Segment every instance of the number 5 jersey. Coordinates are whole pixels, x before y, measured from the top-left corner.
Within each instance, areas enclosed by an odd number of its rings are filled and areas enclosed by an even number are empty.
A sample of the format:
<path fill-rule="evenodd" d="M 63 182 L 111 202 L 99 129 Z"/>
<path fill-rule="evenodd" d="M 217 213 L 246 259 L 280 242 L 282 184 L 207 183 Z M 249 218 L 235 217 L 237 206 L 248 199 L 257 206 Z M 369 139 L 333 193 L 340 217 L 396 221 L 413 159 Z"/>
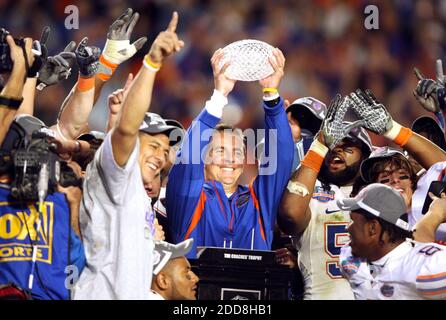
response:
<path fill-rule="evenodd" d="M 299 252 L 298 257 L 298 264 L 303 276 L 304 282 L 304 299 L 319 300 L 344 300 L 355 299 L 348 283 L 343 277 L 340 270 L 339 257 L 341 247 L 345 244 L 349 242 L 349 237 L 346 227 L 351 222 L 349 211 L 342 211 L 336 204 L 336 200 L 349 197 L 352 187 L 346 186 L 340 188 L 334 185 L 330 185 L 330 190 L 324 190 L 320 181 L 317 179 L 312 198 L 309 204 L 309 208 L 311 211 L 311 219 L 309 225 L 295 245 Z"/>

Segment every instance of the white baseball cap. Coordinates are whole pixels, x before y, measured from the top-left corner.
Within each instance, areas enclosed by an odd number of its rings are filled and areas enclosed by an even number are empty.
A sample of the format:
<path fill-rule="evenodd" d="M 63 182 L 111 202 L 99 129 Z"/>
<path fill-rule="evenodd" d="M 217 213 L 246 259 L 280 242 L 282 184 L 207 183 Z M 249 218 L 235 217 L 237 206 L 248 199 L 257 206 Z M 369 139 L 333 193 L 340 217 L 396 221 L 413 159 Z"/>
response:
<path fill-rule="evenodd" d="M 154 241 L 155 244 L 154 253 L 153 274 L 156 275 L 162 270 L 169 260 L 180 257 L 185 256 L 192 249 L 194 240 L 192 238 L 183 241 L 177 244 L 172 244 L 165 241 Z"/>

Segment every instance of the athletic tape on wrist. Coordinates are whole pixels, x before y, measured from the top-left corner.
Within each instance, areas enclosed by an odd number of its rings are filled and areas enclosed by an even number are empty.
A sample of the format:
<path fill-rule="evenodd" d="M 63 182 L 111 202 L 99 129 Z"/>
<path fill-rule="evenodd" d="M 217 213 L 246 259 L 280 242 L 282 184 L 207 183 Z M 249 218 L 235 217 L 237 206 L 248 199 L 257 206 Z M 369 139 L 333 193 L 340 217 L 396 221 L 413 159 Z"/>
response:
<path fill-rule="evenodd" d="M 104 55 L 101 55 L 99 60 L 100 64 L 99 69 L 97 76 L 100 79 L 104 82 L 109 80 L 113 75 L 119 64 L 111 63 L 113 62 L 108 61 Z"/>
<path fill-rule="evenodd" d="M 324 161 L 324 159 L 329 150 L 328 147 L 327 147 L 317 140 L 314 140 L 304 158 L 301 162 L 301 165 L 305 166 L 309 168 L 317 173 L 319 173 L 320 170 Z"/>
<path fill-rule="evenodd" d="M 298 182 L 290 180 L 288 183 L 287 188 L 287 189 L 289 192 L 300 196 L 303 197 L 307 196 L 309 193 L 308 188 L 304 185 Z"/>
<path fill-rule="evenodd" d="M 119 65 L 133 56 L 137 51 L 136 47 L 130 44 L 130 40 L 115 40 L 107 39 L 106 43 L 104 47 L 103 54 L 106 60 L 113 64 Z"/>
<path fill-rule="evenodd" d="M 385 137 L 390 139 L 398 145 L 402 147 L 405 145 L 413 134 L 413 131 L 410 129 L 402 126 L 396 122 L 392 120 L 393 124 L 392 123 L 392 128 L 384 134 Z"/>

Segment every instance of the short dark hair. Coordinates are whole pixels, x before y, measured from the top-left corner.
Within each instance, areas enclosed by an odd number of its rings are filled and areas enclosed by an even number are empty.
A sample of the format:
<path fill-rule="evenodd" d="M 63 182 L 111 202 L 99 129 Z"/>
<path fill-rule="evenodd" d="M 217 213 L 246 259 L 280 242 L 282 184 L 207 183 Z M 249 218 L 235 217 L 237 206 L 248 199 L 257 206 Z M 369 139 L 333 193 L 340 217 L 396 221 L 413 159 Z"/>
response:
<path fill-rule="evenodd" d="M 399 169 L 403 169 L 408 171 L 409 173 L 412 184 L 412 189 L 415 189 L 418 181 L 418 177 L 416 173 L 414 168 L 407 158 L 400 154 L 396 154 L 388 158 L 385 158 L 381 160 L 378 160 L 373 163 L 370 168 L 370 176 L 372 182 L 377 182 L 378 177 L 380 173 L 384 171 L 385 168 L 389 165 Z"/>
<path fill-rule="evenodd" d="M 373 220 L 377 220 L 381 227 L 381 231 L 379 241 L 381 245 L 384 244 L 383 238 L 384 232 L 388 232 L 390 243 L 394 243 L 398 242 L 407 238 L 413 238 L 412 232 L 404 230 L 397 226 L 378 217 L 372 214 L 367 211 L 362 209 L 354 210 L 354 211 L 360 214 L 368 221 Z M 407 213 L 400 218 L 407 222 Z"/>

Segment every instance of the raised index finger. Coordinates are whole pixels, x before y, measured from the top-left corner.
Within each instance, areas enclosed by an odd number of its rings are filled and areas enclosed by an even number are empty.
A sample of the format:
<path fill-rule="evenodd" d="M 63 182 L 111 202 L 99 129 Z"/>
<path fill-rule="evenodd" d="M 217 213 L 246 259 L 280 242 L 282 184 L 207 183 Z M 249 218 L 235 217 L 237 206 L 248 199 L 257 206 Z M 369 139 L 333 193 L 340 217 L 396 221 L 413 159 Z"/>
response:
<path fill-rule="evenodd" d="M 176 11 L 174 11 L 172 17 L 166 30 L 166 31 L 175 32 L 177 27 L 178 21 L 178 12 Z"/>
<path fill-rule="evenodd" d="M 125 91 L 129 89 L 131 84 L 132 84 L 133 78 L 134 78 L 132 73 L 129 73 L 127 80 L 123 89 Z"/>

